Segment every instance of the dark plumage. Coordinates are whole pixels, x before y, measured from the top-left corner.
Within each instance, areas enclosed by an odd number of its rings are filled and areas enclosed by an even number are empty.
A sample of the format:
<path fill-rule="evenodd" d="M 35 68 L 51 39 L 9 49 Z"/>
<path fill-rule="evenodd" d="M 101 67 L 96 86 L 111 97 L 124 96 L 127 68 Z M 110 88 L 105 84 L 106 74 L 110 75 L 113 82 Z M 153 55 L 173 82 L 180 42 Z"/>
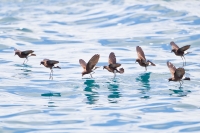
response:
<path fill-rule="evenodd" d="M 121 67 L 118 71 L 118 69 L 116 69 L 122 65 L 118 63 L 116 63 L 116 57 L 114 53 L 112 51 L 109 56 L 108 63 L 110 64 L 108 66 L 104 66 L 103 69 L 106 69 L 110 72 L 114 73 L 114 77 L 115 79 L 116 73 L 120 73 L 120 74 L 124 73 L 124 69 L 122 68 Z"/>
<path fill-rule="evenodd" d="M 149 65 L 154 66 L 156 66 L 154 63 L 148 60 L 146 61 L 145 55 L 141 47 L 137 46 L 136 49 L 138 57 L 136 60 L 136 62 L 138 62 L 140 66 L 145 67 L 146 71 L 147 70 L 147 66 L 151 66 Z"/>
<path fill-rule="evenodd" d="M 183 76 L 185 73 L 185 69 L 184 68 L 180 68 L 176 69 L 176 68 L 171 62 L 167 62 L 167 65 L 172 75 L 172 78 L 167 79 L 170 81 L 179 81 L 180 85 L 180 87 L 183 83 L 184 82 L 182 80 L 190 80 L 190 78 L 188 77 L 183 78 Z M 180 81 L 182 81 L 182 83 L 181 82 Z"/>
<path fill-rule="evenodd" d="M 100 57 L 100 55 L 99 54 L 95 54 L 88 62 L 86 65 L 86 63 L 83 59 L 79 59 L 79 62 L 80 64 L 83 68 L 82 76 L 84 76 L 86 74 L 90 74 L 91 78 L 92 76 L 91 72 L 95 73 L 93 71 L 97 68 L 99 68 L 94 66 L 97 64 Z"/>
<path fill-rule="evenodd" d="M 172 41 L 171 43 L 170 41 L 170 44 L 172 48 L 171 52 L 174 52 L 176 54 L 174 55 L 180 56 L 181 56 L 181 57 L 183 61 L 183 66 L 186 65 L 186 60 L 184 56 L 185 55 L 189 53 L 190 52 L 186 52 L 186 49 L 187 51 L 190 47 L 190 45 L 187 45 L 180 48 Z M 185 60 L 185 64 L 183 59 L 183 57 Z"/>
<path fill-rule="evenodd" d="M 15 54 L 16 55 L 17 55 L 21 58 L 26 58 L 23 63 L 24 64 L 27 59 L 27 63 L 28 61 L 28 57 L 31 56 L 35 56 L 37 55 L 32 53 L 35 51 L 31 50 L 22 51 L 15 49 L 14 48 Z"/>
<path fill-rule="evenodd" d="M 62 69 L 58 66 L 54 67 L 55 63 L 56 64 L 60 62 L 55 60 L 43 59 L 45 60 L 41 61 L 40 66 L 42 63 L 45 67 L 50 68 L 50 70 L 51 70 L 49 79 L 53 79 L 53 69 L 52 71 L 53 68 L 57 68 Z"/>

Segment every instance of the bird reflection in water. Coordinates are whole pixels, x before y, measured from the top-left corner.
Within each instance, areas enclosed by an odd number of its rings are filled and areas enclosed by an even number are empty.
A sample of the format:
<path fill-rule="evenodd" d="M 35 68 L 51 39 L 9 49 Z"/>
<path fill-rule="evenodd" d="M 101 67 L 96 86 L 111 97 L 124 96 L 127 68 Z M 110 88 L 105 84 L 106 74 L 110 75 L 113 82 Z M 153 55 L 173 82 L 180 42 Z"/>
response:
<path fill-rule="evenodd" d="M 23 67 L 20 69 L 14 69 L 18 71 L 18 73 L 17 73 L 12 77 L 16 77 L 20 79 L 29 78 L 31 75 L 32 71 L 30 70 L 31 66 L 26 64 L 20 65 L 18 65 L 18 64 L 14 66 L 19 67 Z"/>
<path fill-rule="evenodd" d="M 119 90 L 119 85 L 115 79 L 112 83 L 108 82 L 108 87 L 107 85 L 109 92 L 110 90 L 110 94 L 108 96 L 108 101 L 111 103 L 118 103 L 120 97 L 122 96 Z"/>
<path fill-rule="evenodd" d="M 151 87 L 150 88 L 150 83 L 149 79 L 150 79 L 151 72 L 146 73 L 140 74 L 138 78 L 136 78 L 137 83 L 138 82 L 142 82 L 141 83 L 142 88 L 140 89 L 142 94 L 144 95 L 140 98 L 143 98 L 148 99 L 149 97 L 149 95 L 147 94 Z"/>
<path fill-rule="evenodd" d="M 86 86 L 84 90 L 85 91 L 85 95 L 87 99 L 86 103 L 89 104 L 95 104 L 97 100 L 98 102 L 99 98 L 98 94 L 99 96 L 98 92 L 93 91 L 96 90 L 94 89 L 101 87 L 99 85 L 95 83 L 95 80 L 91 79 L 87 79 L 84 83 Z"/>

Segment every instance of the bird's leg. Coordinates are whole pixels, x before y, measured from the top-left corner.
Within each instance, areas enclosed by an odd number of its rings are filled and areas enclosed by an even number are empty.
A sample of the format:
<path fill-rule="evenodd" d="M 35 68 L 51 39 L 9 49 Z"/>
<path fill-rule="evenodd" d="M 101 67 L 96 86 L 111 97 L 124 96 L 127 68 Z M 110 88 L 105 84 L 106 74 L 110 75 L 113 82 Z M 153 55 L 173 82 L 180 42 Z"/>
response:
<path fill-rule="evenodd" d="M 26 63 L 24 62 L 28 59 L 25 59 L 23 63 L 24 64 Z"/>
<path fill-rule="evenodd" d="M 179 80 L 180 86 L 181 88 L 181 82 Z"/>
<path fill-rule="evenodd" d="M 27 56 L 26 59 L 26 63 L 29 61 Z"/>
<path fill-rule="evenodd" d="M 51 69 L 50 75 L 49 79 L 53 79 L 53 70 Z"/>
<path fill-rule="evenodd" d="M 116 70 L 114 70 L 114 78 L 113 76 L 114 80 L 116 76 Z"/>
<path fill-rule="evenodd" d="M 184 65 L 184 61 L 182 55 L 181 57 L 183 61 L 183 67 Z"/>
<path fill-rule="evenodd" d="M 51 79 L 51 73 L 50 71 L 50 75 L 49 79 Z"/>
<path fill-rule="evenodd" d="M 147 66 L 145 66 L 145 71 L 147 71 Z"/>
<path fill-rule="evenodd" d="M 185 61 L 185 67 L 186 65 L 186 60 L 184 56 L 183 57 Z"/>
<path fill-rule="evenodd" d="M 52 76 L 52 81 L 53 79 L 53 69 L 51 69 L 52 74 L 51 78 Z"/>
<path fill-rule="evenodd" d="M 90 74 L 91 78 L 93 78 L 92 75 L 93 74 Z"/>
<path fill-rule="evenodd" d="M 183 85 L 183 80 L 181 80 L 182 82 Z"/>

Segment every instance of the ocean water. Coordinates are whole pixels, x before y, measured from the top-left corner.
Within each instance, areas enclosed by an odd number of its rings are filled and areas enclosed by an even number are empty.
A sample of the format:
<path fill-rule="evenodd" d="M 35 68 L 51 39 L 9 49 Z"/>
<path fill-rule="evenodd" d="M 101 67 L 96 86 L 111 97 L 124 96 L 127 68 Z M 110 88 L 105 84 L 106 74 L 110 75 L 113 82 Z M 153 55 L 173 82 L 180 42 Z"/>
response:
<path fill-rule="evenodd" d="M 36 0 L 1 0 L 0 5 L 0 106 L 0 132 L 5 133 L 20 133 L 24 132 L 33 133 L 84 132 L 150 132 L 154 133 L 167 132 L 200 132 L 200 95 L 199 83 L 200 65 L 200 9 L 199 11 L 200 2 L 197 0 L 187 1 L 189 0 L 161 0 L 157 1 L 147 0 L 100 0 L 96 1 L 92 0 L 50 0 L 42 1 Z M 193 52 L 185 56 L 188 64 L 184 67 L 186 71 L 186 76 L 191 78 L 191 81 L 185 81 L 181 88 L 178 82 L 167 82 L 171 75 L 166 63 L 168 61 L 172 62 L 177 68 L 182 66 L 182 60 L 171 52 L 171 47 L 169 44 L 173 40 L 178 46 L 191 45 L 191 47 L 188 51 Z M 87 62 L 94 54 L 100 54 L 100 58 L 97 66 L 101 66 L 95 72 L 92 79 L 89 75 L 81 76 L 82 69 L 79 63 L 79 59 L 83 59 Z M 117 62 L 121 63 L 125 70 L 125 74 L 117 74 L 117 78 L 113 79 L 113 73 L 103 70 L 103 66 L 108 64 L 108 57 L 110 52 L 114 52 L 117 58 Z M 137 57 L 136 46 L 140 46 L 144 51 L 147 58 L 157 65 L 154 67 L 148 67 L 146 71 L 135 62 Z M 54 69 L 54 79 L 49 81 L 49 76 L 50 70 L 39 63 L 45 58 L 57 60 L 61 63 L 57 64 L 63 69 Z M 14 48 L 21 50 L 27 50 L 32 49 L 37 56 L 31 57 L 26 65 L 22 64 L 24 60 L 14 55 Z"/>

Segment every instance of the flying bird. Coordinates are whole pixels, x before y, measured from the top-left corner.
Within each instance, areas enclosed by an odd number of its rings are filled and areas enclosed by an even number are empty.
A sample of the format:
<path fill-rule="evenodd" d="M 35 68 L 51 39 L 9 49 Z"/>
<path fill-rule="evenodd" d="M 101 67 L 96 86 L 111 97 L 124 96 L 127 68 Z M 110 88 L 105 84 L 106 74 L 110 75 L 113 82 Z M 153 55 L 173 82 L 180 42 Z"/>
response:
<path fill-rule="evenodd" d="M 79 62 L 83 69 L 82 76 L 84 76 L 86 74 L 90 74 L 90 75 L 92 79 L 92 75 L 94 72 L 94 70 L 98 68 L 99 67 L 95 67 L 98 62 L 98 61 L 100 57 L 100 55 L 99 54 L 95 54 L 88 62 L 87 64 L 83 59 L 79 59 Z M 93 73 L 91 73 L 92 71 Z"/>
<path fill-rule="evenodd" d="M 156 66 L 154 63 L 148 60 L 146 60 L 145 55 L 141 47 L 137 46 L 136 49 L 138 57 L 136 60 L 136 62 L 138 62 L 140 66 L 145 67 L 146 71 L 147 70 L 147 66 L 151 66 L 150 65 L 152 66 Z"/>
<path fill-rule="evenodd" d="M 174 52 L 176 54 L 174 55 L 180 56 L 181 56 L 181 57 L 183 61 L 183 66 L 186 65 L 186 60 L 184 56 L 185 55 L 191 52 L 186 52 L 186 49 L 187 51 L 190 47 L 190 45 L 187 45 L 180 48 L 172 41 L 171 43 L 170 41 L 170 44 L 172 48 L 171 52 Z M 185 59 L 185 63 L 184 61 Z"/>
<path fill-rule="evenodd" d="M 50 70 L 51 70 L 49 79 L 53 79 L 53 68 L 57 68 L 62 69 L 58 66 L 54 66 L 54 65 L 59 63 L 60 62 L 55 60 L 43 59 L 45 60 L 41 61 L 40 65 L 43 64 L 46 68 L 50 68 Z"/>
<path fill-rule="evenodd" d="M 26 60 L 26 64 L 28 61 L 28 57 L 32 56 L 36 56 L 37 55 L 32 53 L 35 51 L 31 50 L 22 51 L 15 49 L 14 48 L 15 54 L 16 55 L 17 55 L 21 58 L 26 58 L 23 63 L 24 64 Z"/>
<path fill-rule="evenodd" d="M 183 80 L 190 80 L 190 78 L 189 77 L 185 77 L 183 78 L 184 73 L 185 75 L 185 69 L 184 68 L 180 68 L 176 69 L 176 68 L 171 62 L 167 62 L 167 65 L 171 73 L 172 77 L 167 80 L 172 81 L 179 81 L 180 85 L 180 88 L 182 86 L 183 82 Z"/>
<path fill-rule="evenodd" d="M 116 69 L 122 65 L 120 63 L 116 63 L 116 57 L 114 53 L 112 51 L 109 56 L 108 61 L 109 65 L 108 66 L 104 66 L 103 69 L 106 69 L 110 72 L 114 73 L 114 79 L 116 77 L 116 73 L 120 73 L 120 74 L 124 73 L 124 69 L 122 68 L 121 67 L 118 71 L 118 69 Z"/>

